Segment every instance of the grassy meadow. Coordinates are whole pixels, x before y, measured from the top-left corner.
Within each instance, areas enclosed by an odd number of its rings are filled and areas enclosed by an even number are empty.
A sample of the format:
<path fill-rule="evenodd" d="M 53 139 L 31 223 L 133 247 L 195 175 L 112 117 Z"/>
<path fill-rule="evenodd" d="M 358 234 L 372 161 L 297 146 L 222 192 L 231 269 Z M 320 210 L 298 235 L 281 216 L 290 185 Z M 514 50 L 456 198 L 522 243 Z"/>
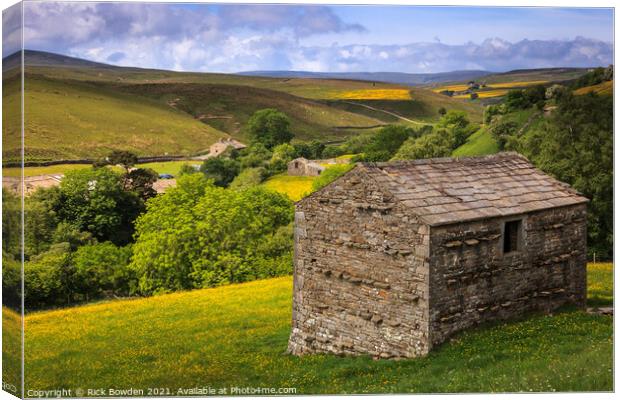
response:
<path fill-rule="evenodd" d="M 286 195 L 293 201 L 299 201 L 306 195 L 312 191 L 312 185 L 316 177 L 310 176 L 289 176 L 286 172 L 273 176 L 266 180 L 262 185 L 267 188 Z"/>
<path fill-rule="evenodd" d="M 26 388 L 36 390 L 59 388 L 167 388 L 176 396 L 179 388 L 247 386 L 254 387 L 295 387 L 298 394 L 327 393 L 389 393 L 607 391 L 613 390 L 613 317 L 594 315 L 568 308 L 551 315 L 535 314 L 517 321 L 488 324 L 459 334 L 423 358 L 397 361 L 383 360 L 374 361 L 368 357 L 339 357 L 328 355 L 315 355 L 299 358 L 285 354 L 290 327 L 292 282 L 290 276 L 215 288 L 137 299 L 112 301 L 53 311 L 35 312 L 26 316 Z M 610 305 L 613 297 L 613 267 L 608 263 L 588 265 L 589 303 Z M 11 310 L 3 309 L 3 318 L 13 318 Z"/>
<path fill-rule="evenodd" d="M 599 84 L 580 88 L 574 91 L 574 94 L 578 95 L 582 95 L 593 92 L 598 95 L 613 95 L 613 80 L 611 81 L 606 81 Z"/>
<path fill-rule="evenodd" d="M 338 141 L 363 132 L 369 132 L 389 123 L 406 124 L 435 123 L 440 117 L 438 110 L 442 107 L 465 111 L 472 121 L 481 121 L 482 107 L 477 104 L 450 99 L 426 89 L 386 83 L 349 80 L 271 78 L 225 74 L 187 73 L 100 66 L 31 66 L 26 66 L 26 160 L 47 160 L 93 158 L 109 153 L 113 148 L 121 148 L 135 152 L 139 155 L 183 155 L 202 151 L 223 135 L 231 135 L 243 141 L 247 139 L 243 128 L 251 115 L 261 108 L 277 108 L 289 116 L 296 141 L 319 140 Z M 9 129 L 20 121 L 6 120 L 4 159 L 19 155 L 19 135 Z M 5 80 L 5 102 L 18 101 L 19 85 L 17 79 Z"/>
<path fill-rule="evenodd" d="M 90 168 L 91 164 L 56 164 L 56 165 L 33 167 L 24 167 L 24 176 L 50 175 L 57 174 L 64 174 L 70 171 Z M 200 165 L 200 162 L 185 160 L 181 161 L 174 161 L 156 162 L 137 164 L 136 168 L 149 168 L 154 170 L 160 174 L 171 174 L 175 176 L 179 174 L 180 169 L 184 164 L 195 165 Z M 3 168 L 3 176 L 18 177 L 20 176 L 20 168 L 16 167 Z"/>
<path fill-rule="evenodd" d="M 93 158 L 104 156 L 114 149 L 121 148 L 132 151 L 141 156 L 156 155 L 187 155 L 203 150 L 226 134 L 168 106 L 146 98 L 129 95 L 95 84 L 54 80 L 28 76 L 25 87 L 25 160 Z M 11 140 L 4 151 L 11 152 L 20 144 Z M 7 95 L 14 97 L 19 96 L 18 91 Z M 19 118 L 19 115 L 9 115 L 8 118 Z M 19 121 L 8 121 L 13 124 Z"/>
<path fill-rule="evenodd" d="M 457 157 L 466 157 L 488 155 L 497 153 L 499 151 L 499 147 L 496 141 L 488 131 L 486 127 L 483 127 L 470 136 L 465 143 L 452 152 L 452 156 Z"/>

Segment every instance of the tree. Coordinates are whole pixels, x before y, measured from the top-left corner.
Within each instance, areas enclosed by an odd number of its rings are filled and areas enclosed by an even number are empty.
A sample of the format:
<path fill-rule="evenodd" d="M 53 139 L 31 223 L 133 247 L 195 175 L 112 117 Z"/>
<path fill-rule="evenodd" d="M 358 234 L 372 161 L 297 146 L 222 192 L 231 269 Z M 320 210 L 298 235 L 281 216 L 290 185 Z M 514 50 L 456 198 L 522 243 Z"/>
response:
<path fill-rule="evenodd" d="M 491 134 L 495 139 L 498 144 L 500 150 L 504 150 L 506 144 L 510 137 L 516 134 L 518 130 L 518 124 L 513 121 L 507 121 L 499 120 L 490 125 L 489 130 Z"/>
<path fill-rule="evenodd" d="M 263 179 L 263 173 L 262 168 L 248 168 L 243 170 L 240 174 L 235 177 L 235 178 L 231 183 L 229 188 L 237 190 L 246 189 L 259 185 Z"/>
<path fill-rule="evenodd" d="M 21 204 L 21 199 L 15 194 L 7 188 L 2 189 L 2 247 L 3 251 L 9 254 L 13 257 L 17 259 L 21 258 L 22 211 Z"/>
<path fill-rule="evenodd" d="M 255 143 L 247 148 L 242 150 L 239 155 L 238 160 L 242 169 L 251 168 L 263 166 L 270 160 L 272 156 L 272 152 L 268 149 L 261 143 Z"/>
<path fill-rule="evenodd" d="M 410 138 L 406 141 L 404 143 L 392 159 L 393 160 L 408 160 L 441 157 L 446 157 L 450 155 L 452 151 L 452 145 L 449 131 L 441 129 L 416 139 L 414 138 Z"/>
<path fill-rule="evenodd" d="M 132 283 L 132 276 L 131 272 L 127 267 L 129 263 L 131 255 L 131 246 L 118 247 L 110 242 L 105 242 L 82 246 L 73 254 L 73 263 L 75 266 L 75 278 L 77 285 L 76 291 L 87 300 L 98 297 L 100 297 L 106 293 L 121 296 L 128 296 L 131 288 L 135 289 L 135 283 Z"/>
<path fill-rule="evenodd" d="M 21 311 L 22 289 L 22 275 L 21 262 L 16 260 L 12 255 L 3 250 L 2 257 L 2 304 L 17 311 Z"/>
<path fill-rule="evenodd" d="M 446 108 L 444 107 L 440 107 L 438 110 L 439 115 L 444 116 L 447 112 Z"/>
<path fill-rule="evenodd" d="M 121 175 L 107 168 L 75 170 L 67 172 L 59 187 L 60 193 L 60 200 L 55 211 L 61 220 L 68 222 L 79 230 L 89 232 L 97 239 L 103 241 L 110 240 L 117 244 L 123 244 L 130 241 L 133 230 L 133 221 L 143 209 L 144 205 L 140 198 L 133 192 L 125 192 L 123 188 Z"/>
<path fill-rule="evenodd" d="M 472 92 L 470 95 L 470 99 L 473 100 L 478 99 L 479 97 L 478 93 Z"/>
<path fill-rule="evenodd" d="M 193 174 L 198 172 L 198 169 L 194 167 L 194 166 L 187 163 L 183 163 L 185 164 L 182 164 L 179 170 L 179 176 Z"/>
<path fill-rule="evenodd" d="M 246 129 L 249 136 L 253 142 L 261 143 L 270 149 L 279 144 L 290 142 L 294 135 L 290 130 L 290 120 L 285 114 L 275 109 L 270 108 L 257 111 L 251 116 L 247 123 Z"/>
<path fill-rule="evenodd" d="M 588 248 L 590 252 L 596 252 L 601 259 L 611 259 L 613 254 L 613 98 L 609 96 L 597 96 L 593 94 L 578 96 L 567 93 L 558 99 L 556 111 L 542 123 L 522 137 L 519 141 L 519 150 L 531 160 L 536 166 L 560 180 L 569 184 L 590 199 L 588 221 Z"/>
<path fill-rule="evenodd" d="M 120 165 L 125 169 L 125 173 L 128 173 L 130 169 L 139 161 L 137 155 L 131 152 L 127 151 L 118 150 L 114 150 L 107 158 L 108 162 L 112 165 Z"/>
<path fill-rule="evenodd" d="M 68 244 L 58 244 L 51 246 L 49 250 L 34 257 L 28 262 L 24 264 L 25 303 L 28 310 L 58 304 L 69 304 L 74 300 L 73 296 L 74 292 L 73 268 L 71 264 L 71 252 Z"/>
<path fill-rule="evenodd" d="M 270 167 L 274 172 L 279 171 L 277 172 L 283 171 L 287 169 L 287 164 L 296 157 L 296 152 L 295 148 L 291 145 L 287 143 L 284 143 L 274 147 L 272 157 L 270 161 Z"/>
<path fill-rule="evenodd" d="M 131 265 L 139 280 L 138 289 L 141 294 L 158 293 L 185 289 L 216 286 L 224 284 L 274 276 L 273 270 L 262 268 L 291 257 L 292 237 L 288 235 L 288 245 L 274 252 L 274 246 L 265 247 L 265 243 L 274 240 L 281 227 L 289 225 L 293 217 L 293 205 L 285 196 L 259 187 L 242 190 L 229 190 L 210 185 L 203 187 L 200 192 L 187 193 L 187 187 L 194 187 L 197 182 L 185 182 L 164 195 L 149 201 L 148 211 L 138 219 L 135 245 Z M 287 264 L 286 273 L 290 273 L 291 265 Z M 194 178 L 190 175 L 180 179 Z"/>
<path fill-rule="evenodd" d="M 371 161 L 375 162 L 382 161 L 388 161 L 408 138 L 416 136 L 416 132 L 412 129 L 404 126 L 396 125 L 390 125 L 381 129 L 377 134 L 373 136 L 369 144 L 365 147 L 363 156 L 356 158 L 362 161 Z"/>
<path fill-rule="evenodd" d="M 155 196 L 157 193 L 153 186 L 153 185 L 157 180 L 159 176 L 156 171 L 146 168 L 136 168 L 127 173 L 127 185 L 126 189 L 135 192 L 141 199 L 145 201 Z"/>
<path fill-rule="evenodd" d="M 461 111 L 451 110 L 445 116 L 441 118 L 437 125 L 437 128 L 446 131 L 450 140 L 450 148 L 453 150 L 464 144 L 469 136 L 476 131 L 476 127 L 470 123 L 465 112 Z"/>
<path fill-rule="evenodd" d="M 227 187 L 239 173 L 240 169 L 239 163 L 235 160 L 222 157 L 212 157 L 205 160 L 200 169 L 207 178 L 213 180 L 216 186 Z"/>
<path fill-rule="evenodd" d="M 524 95 L 523 90 L 510 90 L 506 95 L 504 101 L 508 109 L 513 110 L 524 109 L 529 107 L 529 102 Z"/>

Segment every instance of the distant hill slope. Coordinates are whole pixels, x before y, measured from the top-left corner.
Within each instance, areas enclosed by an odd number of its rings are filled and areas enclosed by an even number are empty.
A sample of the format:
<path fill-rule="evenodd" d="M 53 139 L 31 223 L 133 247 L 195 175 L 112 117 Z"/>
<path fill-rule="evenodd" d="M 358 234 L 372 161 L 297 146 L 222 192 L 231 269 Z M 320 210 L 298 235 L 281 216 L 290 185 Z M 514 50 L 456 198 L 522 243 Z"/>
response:
<path fill-rule="evenodd" d="M 110 65 L 91 61 L 59 54 L 41 51 L 29 50 L 24 50 L 24 62 L 26 66 L 38 66 L 87 67 L 120 68 Z M 3 70 L 9 69 L 19 66 L 21 62 L 21 52 L 17 52 L 3 58 Z"/>
<path fill-rule="evenodd" d="M 573 80 L 586 73 L 591 69 L 589 68 L 541 68 L 537 69 L 526 69 L 516 70 L 500 73 L 493 73 L 485 76 L 481 80 L 489 84 L 496 83 L 517 82 L 540 81 L 556 82 Z"/>
<path fill-rule="evenodd" d="M 358 132 L 385 124 L 385 121 L 373 117 L 346 111 L 312 100 L 303 98 L 279 91 L 253 87 L 225 84 L 173 83 L 160 83 L 119 86 L 121 91 L 155 99 L 168 106 L 187 113 L 194 118 L 241 139 L 245 139 L 243 129 L 247 121 L 255 111 L 266 108 L 275 108 L 285 113 L 291 120 L 291 129 L 295 135 L 295 140 L 308 140 L 312 139 L 337 140 Z"/>
<path fill-rule="evenodd" d="M 51 79 L 43 77 L 27 75 L 25 90 L 25 160 L 47 160 L 93 158 L 105 156 L 113 149 L 124 149 L 134 151 L 140 156 L 159 155 L 187 155 L 203 150 L 226 134 L 195 119 L 185 113 L 144 97 L 136 96 L 112 90 L 108 87 L 91 83 Z M 3 153 L 6 161 L 18 157 L 20 145 L 18 131 L 10 132 L 19 126 L 19 114 L 5 114 Z M 8 103 L 19 100 L 19 80 L 4 81 L 3 101 Z"/>
<path fill-rule="evenodd" d="M 461 71 L 456 71 L 437 73 L 410 73 L 388 72 L 359 72 L 337 73 L 327 73 L 303 71 L 250 71 L 238 73 L 239 75 L 284 78 L 302 78 L 325 79 L 337 79 L 356 80 L 371 81 L 409 85 L 421 85 L 473 79 L 492 74 L 492 72 L 480 70 L 465 70 Z"/>
<path fill-rule="evenodd" d="M 26 51 L 26 155 L 29 160 L 87 158 L 102 156 L 112 148 L 125 148 L 144 155 L 188 154 L 203 150 L 221 135 L 230 134 L 244 140 L 243 127 L 250 115 L 258 109 L 270 107 L 279 109 L 290 116 L 296 140 L 320 139 L 326 141 L 338 141 L 389 123 L 412 125 L 437 122 L 440 107 L 465 111 L 472 121 L 480 121 L 483 109 L 479 104 L 448 98 L 426 89 L 389 83 L 338 79 L 278 78 L 225 74 L 184 72 L 118 67 L 45 52 Z M 18 154 L 19 144 L 8 139 L 4 154 L 7 159 Z M 19 59 L 17 54 L 4 59 L 5 64 Z M 10 122 L 4 130 L 11 137 Z M 12 96 L 10 89 L 5 95 Z"/>

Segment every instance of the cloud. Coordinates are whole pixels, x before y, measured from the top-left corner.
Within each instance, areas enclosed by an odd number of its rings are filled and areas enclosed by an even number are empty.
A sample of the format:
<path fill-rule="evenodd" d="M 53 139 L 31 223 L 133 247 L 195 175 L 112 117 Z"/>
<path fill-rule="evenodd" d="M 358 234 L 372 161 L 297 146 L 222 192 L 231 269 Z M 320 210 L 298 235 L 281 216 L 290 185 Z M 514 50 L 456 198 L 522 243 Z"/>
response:
<path fill-rule="evenodd" d="M 305 45 L 307 37 L 330 34 L 353 34 L 361 42 L 368 37 L 366 28 L 354 22 L 344 21 L 332 8 L 323 6 L 229 5 L 190 7 L 159 3 L 88 3 L 28 2 L 24 4 L 26 26 L 24 31 L 26 48 L 50 51 L 119 65 L 192 71 L 231 72 L 255 70 L 364 71 L 433 72 L 469 69 L 502 70 L 562 66 L 586 67 L 613 63 L 613 44 L 581 37 L 570 40 L 524 40 L 511 42 L 498 38 L 490 38 L 478 43 L 447 44 L 440 41 L 394 45 L 359 44 Z M 4 29 L 3 40 L 12 34 L 10 30 Z M 3 21 L 8 17 L 5 11 Z"/>
<path fill-rule="evenodd" d="M 83 3 L 61 2 L 29 2 L 24 4 L 25 14 L 25 41 L 30 48 L 52 47 L 59 51 L 91 41 L 100 41 L 108 38 L 129 40 L 150 37 L 163 37 L 170 41 L 180 41 L 198 38 L 204 40 L 220 39 L 230 33 L 239 30 L 251 30 L 263 32 L 278 32 L 285 31 L 297 38 L 326 33 L 336 33 L 348 31 L 362 32 L 366 29 L 358 24 L 347 24 L 329 8 L 321 6 L 301 6 L 269 5 L 257 6 L 221 5 L 217 7 L 207 6 L 196 8 L 188 8 L 177 5 L 159 3 Z"/>
<path fill-rule="evenodd" d="M 3 57 L 10 55 L 20 50 L 22 46 L 22 31 L 21 27 L 22 17 L 22 11 L 21 4 L 17 4 L 2 11 L 2 15 Z"/>

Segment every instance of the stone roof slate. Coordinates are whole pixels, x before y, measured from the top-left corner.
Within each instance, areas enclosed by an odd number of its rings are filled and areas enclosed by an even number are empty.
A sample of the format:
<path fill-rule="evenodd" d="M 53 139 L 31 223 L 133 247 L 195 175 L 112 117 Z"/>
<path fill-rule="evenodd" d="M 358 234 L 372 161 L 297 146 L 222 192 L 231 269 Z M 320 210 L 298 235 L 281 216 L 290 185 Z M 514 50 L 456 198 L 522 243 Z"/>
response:
<path fill-rule="evenodd" d="M 551 208 L 584 203 L 588 200 L 570 186 L 555 179 L 534 167 L 524 156 L 513 152 L 505 152 L 490 156 L 465 158 L 443 158 L 381 163 L 362 163 L 358 168 L 362 169 L 429 225 L 442 225 L 479 219 L 515 215 Z"/>

